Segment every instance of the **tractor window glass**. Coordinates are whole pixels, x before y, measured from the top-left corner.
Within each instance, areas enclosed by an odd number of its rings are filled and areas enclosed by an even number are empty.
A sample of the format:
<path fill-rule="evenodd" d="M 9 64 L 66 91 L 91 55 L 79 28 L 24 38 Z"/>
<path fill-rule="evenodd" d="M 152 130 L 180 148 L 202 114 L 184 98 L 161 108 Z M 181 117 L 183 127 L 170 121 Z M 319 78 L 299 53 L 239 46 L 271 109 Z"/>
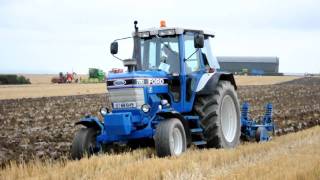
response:
<path fill-rule="evenodd" d="M 179 50 L 178 37 L 151 37 L 153 38 L 143 39 L 141 41 L 141 49 L 142 57 L 141 61 L 142 65 L 142 70 L 163 70 L 168 72 L 169 73 L 180 73 L 179 52 Z"/>
<path fill-rule="evenodd" d="M 161 55 L 160 53 L 161 59 L 161 63 L 167 64 L 168 70 L 166 70 L 170 73 L 180 73 L 179 52 L 178 43 L 179 42 L 171 43 L 167 43 L 163 42 L 165 43 L 161 43 Z"/>
<path fill-rule="evenodd" d="M 217 59 L 213 54 L 212 52 L 213 50 L 211 47 L 211 43 L 210 38 L 206 38 L 208 39 L 205 39 L 204 47 L 201 49 L 202 53 L 202 55 L 203 61 L 206 67 L 212 67 L 210 68 L 220 69 L 220 66 Z"/>
<path fill-rule="evenodd" d="M 148 52 L 149 58 L 148 57 L 149 61 L 149 69 L 157 69 L 156 56 L 155 57 L 156 51 L 156 43 L 154 42 L 150 42 L 149 53 Z"/>
<path fill-rule="evenodd" d="M 194 48 L 194 34 L 192 33 L 186 33 L 184 37 L 185 41 L 185 58 L 190 58 L 185 61 L 186 65 L 186 73 L 189 74 L 193 72 L 198 71 L 200 68 L 200 61 L 199 54 L 197 51 L 196 53 L 194 52 L 198 49 Z"/>

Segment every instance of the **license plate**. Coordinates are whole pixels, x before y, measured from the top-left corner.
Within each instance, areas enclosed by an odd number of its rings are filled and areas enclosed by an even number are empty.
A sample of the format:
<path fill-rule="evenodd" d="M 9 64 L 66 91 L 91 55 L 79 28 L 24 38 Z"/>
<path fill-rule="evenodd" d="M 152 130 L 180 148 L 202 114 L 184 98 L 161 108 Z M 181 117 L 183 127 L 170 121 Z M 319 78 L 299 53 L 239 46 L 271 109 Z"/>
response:
<path fill-rule="evenodd" d="M 136 108 L 137 106 L 136 102 L 117 102 L 113 103 L 113 108 L 116 109 L 131 108 Z"/>

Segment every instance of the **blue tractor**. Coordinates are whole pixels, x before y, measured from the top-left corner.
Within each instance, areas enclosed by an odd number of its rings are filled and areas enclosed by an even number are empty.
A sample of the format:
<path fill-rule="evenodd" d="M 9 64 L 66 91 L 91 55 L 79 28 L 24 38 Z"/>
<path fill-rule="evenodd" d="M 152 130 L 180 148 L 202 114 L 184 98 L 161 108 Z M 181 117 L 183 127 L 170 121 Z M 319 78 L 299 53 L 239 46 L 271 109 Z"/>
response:
<path fill-rule="evenodd" d="M 94 116 L 88 115 L 75 124 L 86 126 L 77 132 L 72 143 L 71 154 L 72 158 L 79 159 L 85 154 L 90 155 L 104 150 L 114 144 L 125 144 L 130 145 L 148 142 L 153 142 L 158 157 L 171 156 L 180 156 L 188 147 L 192 145 L 210 148 L 233 148 L 239 144 L 241 131 L 240 108 L 236 91 L 237 87 L 232 74 L 218 71 L 219 66 L 216 59 L 211 51 L 210 41 L 215 35 L 206 31 L 191 29 L 162 27 L 139 31 L 136 20 L 134 26 L 135 30 L 132 37 L 134 44 L 132 58 L 123 60 L 124 66 L 128 67 L 125 73 L 109 73 L 106 82 L 112 108 L 101 108 L 100 113 L 105 119 L 101 120 Z M 118 52 L 118 39 L 111 43 L 110 52 L 115 56 Z"/>

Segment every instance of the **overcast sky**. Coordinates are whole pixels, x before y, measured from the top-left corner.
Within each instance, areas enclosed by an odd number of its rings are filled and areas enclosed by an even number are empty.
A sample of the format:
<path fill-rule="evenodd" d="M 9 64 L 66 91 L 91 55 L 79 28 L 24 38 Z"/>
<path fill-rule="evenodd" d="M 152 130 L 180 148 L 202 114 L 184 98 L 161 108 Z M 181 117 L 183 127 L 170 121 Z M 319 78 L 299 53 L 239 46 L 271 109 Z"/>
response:
<path fill-rule="evenodd" d="M 159 21 L 163 19 L 167 21 L 167 26 L 177 26 L 210 30 L 216 34 L 213 49 L 217 56 L 278 56 L 280 60 L 280 71 L 302 73 L 307 72 L 320 73 L 320 0 L 253 0 L 231 1 L 226 0 L 188 1 L 160 0 L 156 1 L 146 0 L 142 1 L 124 0 L 116 0 L 112 1 L 100 0 L 0 0 L 0 73 L 54 73 L 70 71 L 81 73 L 87 73 L 89 67 L 96 67 L 107 70 L 113 67 L 121 67 L 121 63 L 109 54 L 109 45 L 114 39 L 130 35 L 133 30 L 133 21 L 138 19 L 140 28 L 159 27 Z"/>

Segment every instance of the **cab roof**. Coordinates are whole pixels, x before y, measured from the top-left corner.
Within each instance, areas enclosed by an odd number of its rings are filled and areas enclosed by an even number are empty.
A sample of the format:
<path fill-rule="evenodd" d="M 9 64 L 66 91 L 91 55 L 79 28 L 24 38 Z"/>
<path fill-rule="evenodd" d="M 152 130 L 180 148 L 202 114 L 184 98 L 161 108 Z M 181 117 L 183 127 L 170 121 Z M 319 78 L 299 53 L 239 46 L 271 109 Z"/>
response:
<path fill-rule="evenodd" d="M 172 35 L 177 35 L 184 34 L 186 32 L 198 32 L 205 35 L 206 36 L 213 37 L 215 36 L 212 32 L 208 31 L 193 29 L 186 28 L 174 27 L 161 27 L 157 28 L 152 28 L 139 30 L 139 36 L 142 37 L 149 37 L 147 36 L 143 36 L 143 33 L 147 33 L 144 35 L 147 35 L 149 31 L 149 35 L 152 36 L 157 35 L 161 36 L 162 31 L 163 32 L 170 31 L 173 31 L 169 33 L 173 33 L 174 31 L 174 34 L 169 34 Z M 134 35 L 134 32 L 133 33 Z"/>

